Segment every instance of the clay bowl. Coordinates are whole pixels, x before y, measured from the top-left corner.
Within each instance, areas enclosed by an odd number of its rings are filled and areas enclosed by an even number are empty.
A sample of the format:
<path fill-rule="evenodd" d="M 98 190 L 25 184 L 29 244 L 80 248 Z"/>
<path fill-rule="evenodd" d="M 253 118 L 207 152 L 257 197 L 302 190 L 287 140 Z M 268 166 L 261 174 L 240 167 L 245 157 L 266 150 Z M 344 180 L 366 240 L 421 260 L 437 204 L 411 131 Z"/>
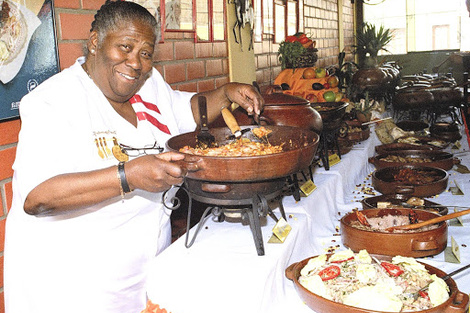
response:
<path fill-rule="evenodd" d="M 423 144 L 419 145 L 404 143 L 389 143 L 391 144 L 387 144 L 377 145 L 375 148 L 376 153 L 381 154 L 389 153 L 397 151 L 406 150 L 436 150 L 440 149 L 440 148 L 430 145 Z"/>
<path fill-rule="evenodd" d="M 332 301 L 315 294 L 306 289 L 299 283 L 300 271 L 308 262 L 312 257 L 290 265 L 285 272 L 286 277 L 293 281 L 296 291 L 305 304 L 315 312 L 328 313 L 336 313 L 340 312 L 349 313 L 373 313 L 374 311 L 353 307 Z M 445 280 L 450 289 L 449 299 L 440 305 L 431 309 L 419 312 L 426 313 L 445 313 L 449 312 L 458 313 L 464 313 L 468 308 L 469 299 L 468 295 L 459 291 L 455 281 L 451 278 Z M 446 275 L 446 273 L 435 267 L 423 263 L 426 269 L 432 274 L 442 277 Z M 391 261 L 391 257 L 383 256 L 379 256 L 381 260 Z"/>
<path fill-rule="evenodd" d="M 414 132 L 422 131 L 430 126 L 426 123 L 421 121 L 405 120 L 402 120 L 404 121 L 397 122 L 396 125 L 398 127 L 405 131 L 416 131 Z"/>
<path fill-rule="evenodd" d="M 339 129 L 343 121 L 343 117 L 345 116 L 348 103 L 342 102 L 320 102 L 316 103 L 311 103 L 311 105 L 320 115 L 322 119 L 323 125 L 323 130 L 332 130 Z"/>
<path fill-rule="evenodd" d="M 401 165 L 403 166 L 391 167 L 387 167 L 374 171 L 372 175 L 372 184 L 375 189 L 383 194 L 392 194 L 405 192 L 416 197 L 427 197 L 439 194 L 446 190 L 449 176 L 447 172 L 439 168 L 413 165 Z M 424 179 L 430 180 L 427 182 L 412 182 L 408 180 L 398 180 L 396 176 L 405 172 L 410 172 L 413 179 L 417 179 L 420 175 Z"/>
<path fill-rule="evenodd" d="M 419 165 L 440 168 L 444 170 L 450 170 L 455 164 L 459 163 L 459 159 L 454 158 L 452 154 L 441 150 L 401 150 L 377 155 L 373 157 L 369 158 L 369 162 L 375 165 L 376 169 L 405 165 Z M 388 161 L 391 157 L 397 160 L 395 161 Z M 424 159 L 429 160 L 429 162 L 424 162 Z"/>
<path fill-rule="evenodd" d="M 296 96 L 275 92 L 263 95 L 265 102 L 263 111 L 259 117 L 259 124 L 266 126 L 287 126 L 298 127 L 308 129 L 320 134 L 323 128 L 322 116 L 310 106 L 310 102 L 303 98 Z M 244 109 L 239 106 L 232 112 L 239 125 L 257 125 L 256 121 Z M 221 116 L 210 124 L 210 128 L 226 127 L 225 122 Z"/>
<path fill-rule="evenodd" d="M 439 122 L 434 124 L 430 127 L 430 132 L 432 136 L 438 139 L 439 139 L 450 142 L 454 142 L 462 138 L 459 128 L 456 124 L 452 123 Z"/>
<path fill-rule="evenodd" d="M 362 125 L 362 123 L 358 121 L 352 120 L 348 121 L 344 121 L 348 126 L 348 130 L 344 137 L 346 139 L 354 143 L 366 140 L 370 137 L 370 129 L 368 125 Z"/>
<path fill-rule="evenodd" d="M 385 232 L 360 229 L 351 225 L 354 222 L 358 222 L 356 212 L 350 212 L 342 218 L 340 224 L 342 241 L 345 246 L 356 252 L 365 249 L 370 253 L 393 256 L 398 255 L 412 257 L 423 257 L 435 255 L 443 251 L 447 245 L 447 238 L 448 228 L 446 222 L 441 222 L 438 227 L 430 230 L 422 231 L 416 230 L 404 232 Z M 369 218 L 387 215 L 401 215 L 408 216 L 411 210 L 407 208 L 379 209 L 378 208 L 359 211 Z M 425 210 L 415 209 L 420 221 L 428 220 L 440 216 L 440 214 Z"/>
<path fill-rule="evenodd" d="M 400 193 L 402 194 L 396 194 L 380 195 L 366 198 L 361 201 L 363 209 L 373 209 L 377 208 L 379 202 L 389 202 L 393 206 L 401 206 L 409 200 L 412 196 L 408 194 Z M 439 204 L 428 200 L 423 198 L 424 202 L 424 207 L 418 207 L 423 210 L 427 210 L 441 215 L 445 215 L 449 212 L 447 207 L 438 207 L 434 208 L 433 206 L 439 206 Z"/>

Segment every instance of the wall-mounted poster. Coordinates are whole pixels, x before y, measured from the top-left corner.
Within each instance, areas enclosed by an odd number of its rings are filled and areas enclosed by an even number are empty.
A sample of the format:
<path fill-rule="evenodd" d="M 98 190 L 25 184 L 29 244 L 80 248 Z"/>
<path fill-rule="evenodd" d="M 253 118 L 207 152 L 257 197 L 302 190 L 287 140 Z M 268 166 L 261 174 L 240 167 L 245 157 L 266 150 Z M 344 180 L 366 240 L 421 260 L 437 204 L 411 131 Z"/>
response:
<path fill-rule="evenodd" d="M 22 97 L 48 78 L 59 71 L 59 65 L 54 21 L 53 0 L 0 0 L 0 121 L 17 118 L 19 114 L 19 103 Z"/>

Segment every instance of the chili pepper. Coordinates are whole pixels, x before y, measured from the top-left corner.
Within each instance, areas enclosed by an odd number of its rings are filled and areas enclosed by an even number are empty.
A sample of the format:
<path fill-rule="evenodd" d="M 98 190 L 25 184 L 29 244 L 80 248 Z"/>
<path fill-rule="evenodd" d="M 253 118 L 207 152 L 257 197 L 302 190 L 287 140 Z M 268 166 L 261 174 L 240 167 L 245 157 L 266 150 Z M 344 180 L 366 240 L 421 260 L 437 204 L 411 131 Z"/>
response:
<path fill-rule="evenodd" d="M 294 42 L 298 41 L 298 38 L 295 36 L 287 36 L 286 39 L 286 41 L 290 42 Z"/>
<path fill-rule="evenodd" d="M 304 44 L 312 40 L 305 36 L 302 37 L 299 37 L 299 42 L 302 44 Z"/>
<path fill-rule="evenodd" d="M 320 271 L 318 274 L 322 280 L 323 281 L 329 280 L 335 278 L 339 275 L 341 271 L 339 267 L 335 265 L 332 265 Z"/>
<path fill-rule="evenodd" d="M 394 277 L 396 277 L 400 275 L 405 272 L 399 267 L 400 266 L 387 262 L 381 262 L 381 266 L 388 272 L 388 274 Z"/>

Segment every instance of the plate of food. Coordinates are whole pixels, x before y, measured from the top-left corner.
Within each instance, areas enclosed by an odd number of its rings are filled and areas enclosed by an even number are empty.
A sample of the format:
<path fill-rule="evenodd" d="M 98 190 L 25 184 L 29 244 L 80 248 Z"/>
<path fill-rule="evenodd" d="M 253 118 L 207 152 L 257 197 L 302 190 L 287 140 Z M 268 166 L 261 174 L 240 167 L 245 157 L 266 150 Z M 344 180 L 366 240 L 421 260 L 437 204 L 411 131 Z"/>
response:
<path fill-rule="evenodd" d="M 446 275 L 443 271 L 409 257 L 398 256 L 390 257 L 370 254 L 365 250 L 355 253 L 350 249 L 339 251 L 333 254 L 324 254 L 308 258 L 289 266 L 285 272 L 287 278 L 293 281 L 296 290 L 302 300 L 315 312 L 330 313 L 342 312 L 351 313 L 392 312 L 416 312 L 423 311 L 427 313 L 448 312 L 464 312 L 468 309 L 469 299 L 468 295 L 459 291 L 453 278 L 441 279 Z M 420 289 L 427 286 L 427 291 L 419 292 Z"/>
<path fill-rule="evenodd" d="M 23 64 L 30 39 L 32 35 L 41 22 L 35 14 L 25 7 L 17 3 L 10 0 L 1 0 L 0 15 L 0 79 L 3 83 L 7 83 L 16 76 Z"/>

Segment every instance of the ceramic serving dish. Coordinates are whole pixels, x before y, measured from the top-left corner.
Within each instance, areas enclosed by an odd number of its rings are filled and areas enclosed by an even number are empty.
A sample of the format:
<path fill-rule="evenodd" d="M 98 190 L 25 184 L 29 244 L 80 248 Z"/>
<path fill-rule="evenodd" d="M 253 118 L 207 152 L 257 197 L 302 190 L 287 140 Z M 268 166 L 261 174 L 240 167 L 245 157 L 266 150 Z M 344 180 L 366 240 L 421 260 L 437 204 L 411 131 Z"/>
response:
<path fill-rule="evenodd" d="M 431 145 L 419 145 L 404 143 L 389 143 L 391 144 L 387 144 L 377 145 L 375 148 L 376 153 L 381 154 L 397 151 L 406 150 L 440 150 L 442 149 Z"/>
<path fill-rule="evenodd" d="M 345 246 L 356 252 L 365 249 L 370 253 L 393 256 L 398 255 L 410 257 L 423 257 L 435 255 L 443 251 L 447 245 L 447 238 L 448 228 L 446 222 L 441 222 L 438 227 L 433 229 L 424 231 L 416 230 L 404 232 L 392 232 L 365 230 L 353 226 L 358 221 L 356 212 L 350 212 L 342 218 L 340 224 L 342 241 Z M 392 216 L 400 215 L 409 216 L 411 209 L 405 208 L 399 208 L 397 209 L 371 209 L 358 211 L 368 218 L 379 217 L 387 215 Z M 440 216 L 439 214 L 425 210 L 412 210 L 418 214 L 419 221 L 423 221 Z"/>
<path fill-rule="evenodd" d="M 453 142 L 462 138 L 458 125 L 454 123 L 438 122 L 431 125 L 430 130 L 431 135 L 436 138 L 446 141 Z"/>
<path fill-rule="evenodd" d="M 372 186 L 378 191 L 383 194 L 405 193 L 419 197 L 427 197 L 439 194 L 446 190 L 449 176 L 447 172 L 439 168 L 411 165 L 401 165 L 403 166 L 387 167 L 374 171 L 372 175 Z"/>
<path fill-rule="evenodd" d="M 380 195 L 366 198 L 361 201 L 362 207 L 364 209 L 373 209 L 377 208 L 378 204 L 387 202 L 394 206 L 401 206 L 409 200 L 412 196 L 408 194 L 400 193 L 402 194 L 394 194 Z M 430 201 L 426 199 L 423 199 L 424 202 L 423 207 L 418 207 L 421 209 L 430 211 L 441 215 L 445 215 L 448 213 L 448 209 L 446 206 L 442 206 L 437 203 Z"/>
<path fill-rule="evenodd" d="M 377 169 L 403 165 L 419 165 L 440 168 L 444 170 L 449 170 L 460 161 L 450 153 L 440 150 L 401 150 L 377 155 L 368 159 L 370 163 L 374 164 Z"/>
<path fill-rule="evenodd" d="M 362 125 L 362 123 L 356 120 L 351 120 L 353 121 L 345 121 L 348 127 L 347 130 L 343 136 L 345 138 L 354 143 L 366 140 L 370 137 L 370 129 L 368 125 Z M 342 136 L 342 134 L 339 135 Z"/>
<path fill-rule="evenodd" d="M 302 286 L 299 282 L 300 273 L 302 269 L 312 257 L 290 265 L 285 272 L 286 277 L 292 281 L 298 294 L 305 304 L 315 312 L 328 313 L 336 313 L 340 312 L 347 313 L 369 313 L 378 312 L 350 306 L 335 302 L 322 297 L 311 292 Z M 428 310 L 418 312 L 423 313 L 465 313 L 468 309 L 469 303 L 469 299 L 468 295 L 459 291 L 455 282 L 451 277 L 445 281 L 449 287 L 450 291 L 449 299 L 440 305 Z M 427 270 L 432 274 L 442 277 L 447 274 L 439 269 L 423 263 Z M 380 256 L 381 260 L 388 260 L 392 259 L 385 256 Z"/>

